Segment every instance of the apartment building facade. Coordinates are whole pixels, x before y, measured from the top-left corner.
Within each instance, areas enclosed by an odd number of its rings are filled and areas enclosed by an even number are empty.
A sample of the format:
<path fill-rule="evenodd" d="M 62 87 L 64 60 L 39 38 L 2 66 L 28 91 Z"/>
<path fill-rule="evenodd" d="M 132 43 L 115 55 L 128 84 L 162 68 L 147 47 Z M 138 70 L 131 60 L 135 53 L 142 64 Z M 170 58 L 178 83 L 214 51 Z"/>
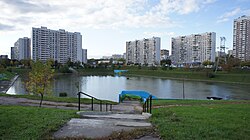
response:
<path fill-rule="evenodd" d="M 173 65 L 174 64 L 188 64 L 201 63 L 208 60 L 208 61 L 215 62 L 215 58 L 216 38 L 216 33 L 214 32 L 206 32 L 208 33 L 196 34 L 191 34 L 193 35 L 175 37 L 171 39 L 172 43 L 172 57 L 171 57 Z"/>
<path fill-rule="evenodd" d="M 31 39 L 27 37 L 22 37 L 24 38 L 20 38 L 14 43 L 14 47 L 11 47 L 11 59 L 15 59 L 19 60 L 26 59 L 31 59 Z"/>
<path fill-rule="evenodd" d="M 32 57 L 34 61 L 40 60 L 44 62 L 49 59 L 51 59 L 60 63 L 64 64 L 68 62 L 69 60 L 73 62 L 83 62 L 82 37 L 82 35 L 78 32 L 69 32 L 62 29 L 56 30 L 47 29 L 47 27 L 35 28 L 33 26 L 32 31 L 32 52 L 33 56 Z"/>
<path fill-rule="evenodd" d="M 152 38 L 144 39 L 140 40 L 130 41 L 126 42 L 126 63 L 129 64 L 149 65 L 159 65 L 160 63 L 160 55 L 161 39 L 158 37 L 154 37 Z"/>
<path fill-rule="evenodd" d="M 164 60 L 169 59 L 169 50 L 163 49 L 161 51 L 161 60 Z"/>
<path fill-rule="evenodd" d="M 240 59 L 242 61 L 250 61 L 250 16 L 242 16 L 234 20 L 233 31 L 233 56 Z"/>
<path fill-rule="evenodd" d="M 87 64 L 87 49 L 82 49 L 82 59 L 83 57 L 82 62 L 85 64 Z"/>

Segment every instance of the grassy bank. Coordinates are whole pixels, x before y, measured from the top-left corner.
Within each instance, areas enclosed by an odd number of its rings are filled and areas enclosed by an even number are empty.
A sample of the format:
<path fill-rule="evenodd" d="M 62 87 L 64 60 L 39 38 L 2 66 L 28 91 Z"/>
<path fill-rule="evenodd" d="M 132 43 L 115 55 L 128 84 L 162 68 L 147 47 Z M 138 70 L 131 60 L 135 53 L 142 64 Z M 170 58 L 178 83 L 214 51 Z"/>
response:
<path fill-rule="evenodd" d="M 128 73 L 125 74 L 128 76 L 142 76 L 157 77 L 162 78 L 181 79 L 187 79 L 201 81 L 223 82 L 234 83 L 239 83 L 250 84 L 250 71 L 248 72 L 229 72 L 231 73 L 221 72 L 213 73 L 212 71 L 208 70 L 195 71 L 191 69 L 187 69 L 179 70 L 178 69 L 172 70 L 163 70 L 159 69 L 155 70 L 143 69 L 129 69 Z"/>
<path fill-rule="evenodd" d="M 154 99 L 153 103 L 154 107 L 153 111 L 153 115 L 151 119 L 152 122 L 156 127 L 160 134 L 163 139 L 250 139 L 250 126 L 248 125 L 250 122 L 250 101 L 215 101 L 175 100 L 163 100 L 155 101 Z"/>
<path fill-rule="evenodd" d="M 54 109 L 48 108 L 29 107 L 15 106 L 0 106 L 0 135 L 1 139 L 49 139 L 49 137 L 50 133 L 55 131 L 59 129 L 59 127 L 66 123 L 69 119 L 73 117 L 77 117 L 75 113 L 75 111 L 69 110 Z"/>
<path fill-rule="evenodd" d="M 113 70 L 109 69 L 99 68 L 92 68 L 94 69 L 88 68 L 90 69 L 74 69 L 77 70 L 80 75 L 94 75 L 103 76 L 110 75 L 114 75 L 114 74 Z"/>
<path fill-rule="evenodd" d="M 60 97 L 48 96 L 44 96 L 43 101 L 48 101 L 59 102 L 74 103 L 78 103 L 78 98 L 66 97 Z M 9 97 L 19 98 L 23 98 L 35 100 L 40 100 L 40 96 L 36 95 L 11 95 L 2 93 L 2 95 L 0 92 L 0 96 Z M 91 104 L 91 99 L 87 98 L 81 98 L 81 103 L 84 104 Z M 116 104 L 118 103 L 106 100 L 102 100 L 102 103 L 107 103 Z M 99 101 L 95 100 L 94 99 L 94 103 L 100 103 Z"/>
<path fill-rule="evenodd" d="M 6 71 L 2 72 L 0 74 L 0 81 L 10 81 L 15 75 L 16 74 Z"/>

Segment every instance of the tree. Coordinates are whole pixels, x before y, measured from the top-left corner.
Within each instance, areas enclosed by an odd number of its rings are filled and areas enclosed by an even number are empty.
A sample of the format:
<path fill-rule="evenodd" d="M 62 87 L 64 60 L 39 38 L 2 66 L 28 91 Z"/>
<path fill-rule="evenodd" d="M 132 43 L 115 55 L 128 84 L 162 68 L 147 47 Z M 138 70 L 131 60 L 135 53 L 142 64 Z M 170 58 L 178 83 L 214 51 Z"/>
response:
<path fill-rule="evenodd" d="M 69 57 L 67 63 L 68 67 L 73 67 L 74 65 L 75 64 L 71 61 L 71 57 L 70 59 Z"/>
<path fill-rule="evenodd" d="M 20 63 L 24 65 L 26 67 L 30 67 L 31 63 L 32 60 L 30 59 L 23 59 L 19 61 L 21 62 Z"/>
<path fill-rule="evenodd" d="M 161 60 L 161 65 L 163 66 L 168 65 L 169 67 L 172 63 L 170 59 L 163 59 L 165 60 Z"/>
<path fill-rule="evenodd" d="M 250 61 L 245 61 L 240 63 L 241 67 L 245 66 L 250 67 Z"/>
<path fill-rule="evenodd" d="M 240 59 L 236 58 L 232 57 L 234 56 L 229 56 L 231 57 L 228 57 L 226 61 L 228 63 L 222 64 L 221 65 L 221 66 L 224 71 L 228 71 L 228 72 L 232 70 L 232 68 L 237 67 L 241 66 L 240 65 L 240 61 L 241 63 Z"/>
<path fill-rule="evenodd" d="M 51 62 L 49 61 L 44 64 L 40 61 L 38 61 L 31 64 L 32 71 L 29 73 L 29 79 L 27 83 L 26 81 L 26 86 L 29 92 L 35 94 L 40 94 L 41 98 L 39 107 L 40 106 L 41 107 L 43 99 L 43 96 L 46 94 L 50 94 L 51 92 L 51 88 L 50 83 L 52 79 L 54 71 L 51 69 Z"/>
<path fill-rule="evenodd" d="M 214 63 L 208 60 L 207 60 L 202 63 L 204 66 L 213 65 Z"/>

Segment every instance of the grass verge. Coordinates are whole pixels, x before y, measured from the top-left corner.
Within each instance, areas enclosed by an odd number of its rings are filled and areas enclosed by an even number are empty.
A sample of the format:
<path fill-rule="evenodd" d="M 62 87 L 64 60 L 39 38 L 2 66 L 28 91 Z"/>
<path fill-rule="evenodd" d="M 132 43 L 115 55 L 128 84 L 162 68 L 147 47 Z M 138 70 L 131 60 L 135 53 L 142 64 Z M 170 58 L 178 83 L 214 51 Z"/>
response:
<path fill-rule="evenodd" d="M 250 139 L 250 125 L 249 127 L 250 119 L 250 101 L 196 101 L 192 100 L 188 101 L 183 100 L 160 100 L 158 101 L 154 100 L 153 102 L 155 109 L 153 109 L 153 115 L 151 121 L 156 127 L 160 134 L 163 139 Z"/>
<path fill-rule="evenodd" d="M 77 111 L 69 110 L 56 109 L 46 108 L 31 107 L 13 106 L 0 106 L 0 135 L 1 139 L 49 139 L 51 133 L 57 130 L 72 117 L 77 117 L 76 113 L 75 112 Z"/>
<path fill-rule="evenodd" d="M 0 81 L 9 81 L 16 75 L 10 72 L 6 71 L 1 73 L 0 74 Z"/>
<path fill-rule="evenodd" d="M 250 84 L 250 72 L 233 73 L 217 72 L 216 74 L 212 72 L 205 71 L 201 71 L 181 70 L 183 71 L 177 70 L 166 70 L 168 71 L 160 70 L 150 70 L 138 69 L 140 70 L 131 69 L 124 75 L 131 76 L 140 76 L 155 77 L 173 79 L 186 79 L 198 81 L 205 81 L 216 82 L 235 83 Z M 209 78 L 208 74 L 213 74 L 214 76 L 213 78 Z"/>

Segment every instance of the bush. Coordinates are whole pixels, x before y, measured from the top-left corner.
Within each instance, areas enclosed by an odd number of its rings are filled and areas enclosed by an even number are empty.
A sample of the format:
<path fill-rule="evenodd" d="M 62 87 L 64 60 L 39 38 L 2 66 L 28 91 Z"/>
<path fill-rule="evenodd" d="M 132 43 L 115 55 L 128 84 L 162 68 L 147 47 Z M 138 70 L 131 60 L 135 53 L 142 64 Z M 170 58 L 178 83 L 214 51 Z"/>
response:
<path fill-rule="evenodd" d="M 162 66 L 162 70 L 167 70 L 169 68 L 166 66 Z"/>
<path fill-rule="evenodd" d="M 148 68 L 151 70 L 155 70 L 159 69 L 155 66 L 152 66 Z"/>
<path fill-rule="evenodd" d="M 8 67 L 6 70 L 9 72 L 12 72 L 12 68 Z"/>
<path fill-rule="evenodd" d="M 207 75 L 208 78 L 214 78 L 215 76 L 216 75 L 210 72 L 208 72 Z"/>
<path fill-rule="evenodd" d="M 59 97 L 67 97 L 67 93 L 65 92 L 61 92 L 63 93 L 59 93 Z"/>
<path fill-rule="evenodd" d="M 64 73 L 72 73 L 72 71 L 70 71 L 68 66 L 65 65 L 65 66 L 59 68 L 59 72 Z"/>

